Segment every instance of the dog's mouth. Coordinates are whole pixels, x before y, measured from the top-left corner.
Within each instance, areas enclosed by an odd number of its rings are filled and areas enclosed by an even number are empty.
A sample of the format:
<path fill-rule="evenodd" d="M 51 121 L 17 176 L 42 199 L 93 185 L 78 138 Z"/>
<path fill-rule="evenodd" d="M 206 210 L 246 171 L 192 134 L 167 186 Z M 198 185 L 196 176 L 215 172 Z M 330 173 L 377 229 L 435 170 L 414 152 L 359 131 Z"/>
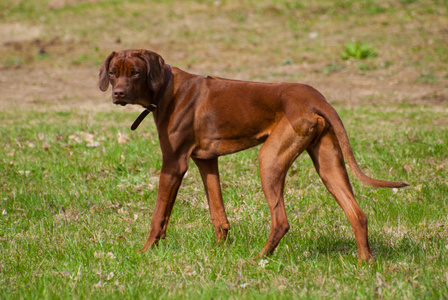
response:
<path fill-rule="evenodd" d="M 121 100 L 117 101 L 112 101 L 115 103 L 113 104 L 124 106 L 126 106 L 128 103 L 124 101 L 119 101 Z"/>

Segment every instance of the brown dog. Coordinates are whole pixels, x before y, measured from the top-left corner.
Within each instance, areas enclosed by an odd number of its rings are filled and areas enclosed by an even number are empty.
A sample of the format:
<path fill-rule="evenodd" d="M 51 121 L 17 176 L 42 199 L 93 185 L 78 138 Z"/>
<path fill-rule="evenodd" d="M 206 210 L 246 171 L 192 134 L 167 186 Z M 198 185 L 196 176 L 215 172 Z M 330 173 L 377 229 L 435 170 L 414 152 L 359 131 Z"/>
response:
<path fill-rule="evenodd" d="M 264 143 L 259 152 L 260 181 L 271 212 L 271 231 L 266 244 L 260 252 L 261 256 L 271 254 L 290 227 L 286 215 L 283 194 L 285 179 L 289 168 L 297 157 L 306 150 L 309 154 L 322 181 L 349 218 L 356 239 L 360 261 L 373 260 L 367 237 L 367 219 L 355 200 L 344 162 L 344 157 L 355 177 L 365 184 L 376 187 L 400 188 L 408 185 L 404 183 L 372 179 L 361 171 L 353 155 L 345 129 L 337 113 L 318 91 L 307 85 L 292 83 L 263 83 L 239 81 L 190 74 L 165 64 L 162 56 L 147 50 L 126 50 L 111 53 L 101 66 L 99 77 L 99 88 L 105 92 L 111 83 L 113 103 L 122 105 L 137 104 L 147 108 L 132 126 L 134 130 L 147 114 L 152 111 L 159 135 L 163 158 L 157 198 L 151 224 L 150 235 L 142 248 L 142 252 L 156 245 L 160 239 L 165 237 L 168 221 L 183 177 L 188 167 L 188 162 L 191 157 L 198 167 L 204 184 L 212 221 L 218 242 L 224 241 L 230 228 L 225 210 L 221 191 L 217 157 L 240 151 Z"/>

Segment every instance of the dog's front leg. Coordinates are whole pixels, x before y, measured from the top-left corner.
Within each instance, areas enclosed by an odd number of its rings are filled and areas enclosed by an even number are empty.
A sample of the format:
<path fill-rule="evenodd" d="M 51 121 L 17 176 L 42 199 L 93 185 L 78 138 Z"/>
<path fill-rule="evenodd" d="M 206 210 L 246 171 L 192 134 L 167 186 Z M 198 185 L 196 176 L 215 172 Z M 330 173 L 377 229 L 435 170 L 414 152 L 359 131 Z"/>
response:
<path fill-rule="evenodd" d="M 188 159 L 179 160 L 165 159 L 164 160 L 159 181 L 159 187 L 155 207 L 151 221 L 151 225 L 149 237 L 140 252 L 144 252 L 153 247 L 156 246 L 159 240 L 165 238 L 166 234 L 166 229 L 171 212 L 180 186 L 185 173 L 188 167 Z"/>
<path fill-rule="evenodd" d="M 218 160 L 217 158 L 206 160 L 194 158 L 194 161 L 198 167 L 204 185 L 209 207 L 211 218 L 215 231 L 217 242 L 223 244 L 226 240 L 228 231 L 230 228 L 229 222 L 227 218 L 223 201 L 219 177 Z"/>

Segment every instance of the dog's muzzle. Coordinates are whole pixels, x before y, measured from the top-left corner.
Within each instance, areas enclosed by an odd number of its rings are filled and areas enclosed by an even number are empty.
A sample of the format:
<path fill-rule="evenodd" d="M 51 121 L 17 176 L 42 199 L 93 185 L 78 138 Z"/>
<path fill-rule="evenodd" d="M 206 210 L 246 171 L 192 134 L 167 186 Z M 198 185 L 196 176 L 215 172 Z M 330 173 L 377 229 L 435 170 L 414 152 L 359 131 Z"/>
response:
<path fill-rule="evenodd" d="M 124 101 L 115 101 L 114 99 L 113 103 L 117 105 L 126 106 L 128 103 Z"/>

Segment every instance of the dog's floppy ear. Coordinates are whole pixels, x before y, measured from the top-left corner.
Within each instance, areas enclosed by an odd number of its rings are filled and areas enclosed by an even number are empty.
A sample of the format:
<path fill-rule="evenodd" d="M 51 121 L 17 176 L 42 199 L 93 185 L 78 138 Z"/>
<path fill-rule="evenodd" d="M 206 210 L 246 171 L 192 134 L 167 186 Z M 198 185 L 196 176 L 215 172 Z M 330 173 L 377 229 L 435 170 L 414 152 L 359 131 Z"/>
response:
<path fill-rule="evenodd" d="M 139 54 L 141 58 L 145 61 L 147 68 L 147 81 L 149 86 L 153 92 L 157 92 L 162 86 L 164 82 L 165 74 L 165 64 L 164 60 L 161 56 L 154 52 L 148 50 L 142 49 Z"/>
<path fill-rule="evenodd" d="M 103 92 L 107 90 L 109 86 L 109 65 L 114 56 L 115 56 L 116 52 L 112 52 L 102 64 L 99 74 L 99 80 L 98 85 L 101 91 L 103 91 Z"/>

